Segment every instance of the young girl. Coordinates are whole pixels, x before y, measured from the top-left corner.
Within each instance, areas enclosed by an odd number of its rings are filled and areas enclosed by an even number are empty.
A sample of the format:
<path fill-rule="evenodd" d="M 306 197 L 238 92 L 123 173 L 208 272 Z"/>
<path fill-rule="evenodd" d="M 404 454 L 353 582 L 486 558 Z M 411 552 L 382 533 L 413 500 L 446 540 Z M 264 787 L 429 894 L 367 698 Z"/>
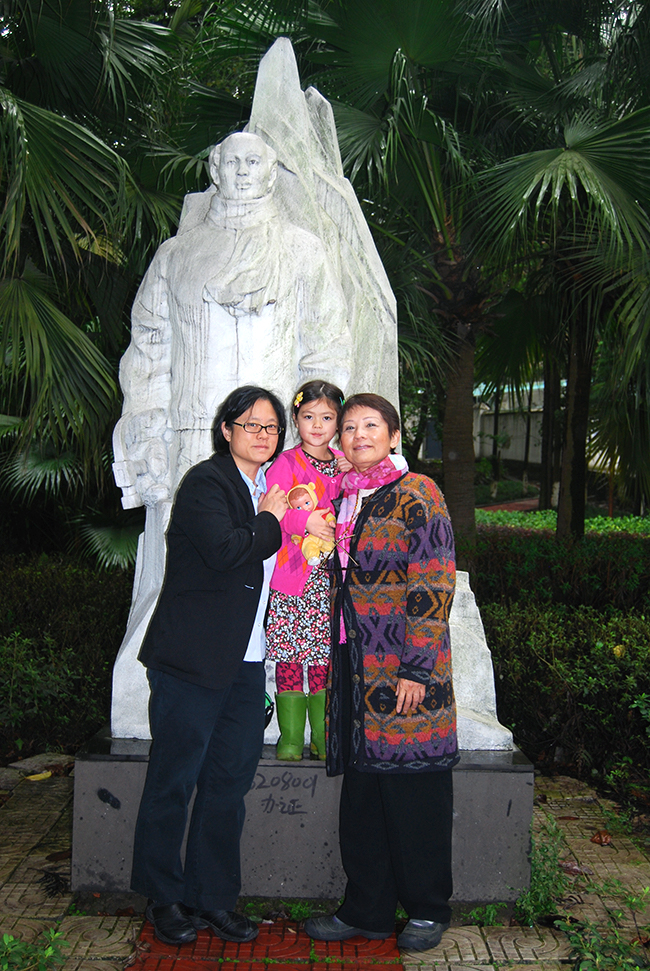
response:
<path fill-rule="evenodd" d="M 338 495 L 341 474 L 350 467 L 340 452 L 330 448 L 329 444 L 336 433 L 338 416 L 344 402 L 341 389 L 325 381 L 315 380 L 302 385 L 292 402 L 292 416 L 301 440 L 300 445 L 280 454 L 266 474 L 267 486 L 277 484 L 286 492 L 296 485 L 313 483 L 319 509 L 288 509 L 281 524 L 283 539 L 272 578 L 266 634 L 268 658 L 276 662 L 276 708 L 281 735 L 277 745 L 277 758 L 296 762 L 302 758 L 305 724 L 308 710 L 312 736 L 312 751 L 321 759 L 325 759 L 325 727 L 324 722 L 327 670 L 330 648 L 329 572 L 326 568 L 310 566 L 291 536 L 311 534 L 322 540 L 334 540 L 334 530 L 324 517 L 331 508 L 331 499 Z M 303 664 L 307 664 L 309 696 L 303 692 Z"/>

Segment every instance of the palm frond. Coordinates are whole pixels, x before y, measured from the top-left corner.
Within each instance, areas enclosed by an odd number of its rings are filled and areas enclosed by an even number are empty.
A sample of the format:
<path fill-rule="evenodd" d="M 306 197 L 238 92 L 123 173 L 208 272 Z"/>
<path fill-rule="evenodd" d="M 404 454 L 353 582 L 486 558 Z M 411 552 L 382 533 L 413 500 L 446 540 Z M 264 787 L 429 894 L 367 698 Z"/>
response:
<path fill-rule="evenodd" d="M 176 44 L 176 36 L 172 31 L 157 24 L 117 19 L 110 14 L 96 36 L 102 53 L 102 74 L 100 85 L 105 97 L 109 97 L 115 106 L 123 109 L 128 105 L 130 92 L 137 92 L 145 80 L 162 73 L 169 64 L 169 58 L 164 48 Z"/>
<path fill-rule="evenodd" d="M 100 568 L 108 570 L 117 568 L 124 570 L 132 566 L 135 562 L 139 537 L 144 526 L 141 516 L 124 524 L 108 524 L 95 521 L 92 516 L 78 516 L 76 522 L 82 541 L 81 547 L 84 554 L 95 558 Z"/>
<path fill-rule="evenodd" d="M 49 266 L 52 262 L 52 251 L 64 262 L 63 239 L 74 253 L 78 252 L 79 234 L 91 236 L 99 231 L 108 232 L 108 224 L 123 206 L 126 166 L 117 153 L 87 129 L 58 115 L 17 98 L 6 89 L 0 89 L 0 170 L 5 173 L 6 197 L 4 208 L 0 213 L 0 234 L 5 238 L 2 246 L 5 263 L 18 259 L 25 221 L 29 219 L 38 240 L 43 260 Z"/>
<path fill-rule="evenodd" d="M 8 435 L 14 434 L 24 424 L 24 419 L 20 417 L 0 414 L 0 439 Z"/>
<path fill-rule="evenodd" d="M 22 385 L 22 406 L 27 409 L 27 419 L 22 430 L 26 436 L 45 428 L 56 441 L 65 442 L 70 438 L 91 439 L 100 433 L 112 411 L 116 389 L 111 367 L 89 339 L 56 304 L 52 297 L 52 282 L 28 263 L 21 276 L 3 280 L 0 284 L 0 356 L 10 380 Z"/>
<path fill-rule="evenodd" d="M 34 444 L 25 451 L 11 454 L 3 465 L 2 478 L 11 493 L 29 505 L 42 493 L 50 497 L 58 497 L 63 493 L 73 494 L 83 487 L 83 468 L 77 456 L 70 452 L 59 452 L 53 448 L 52 442 L 41 444 Z"/>
<path fill-rule="evenodd" d="M 569 239 L 576 229 L 581 238 L 597 237 L 600 246 L 618 255 L 628 254 L 635 244 L 645 249 L 650 238 L 650 220 L 639 202 L 645 202 L 650 182 L 650 111 L 644 111 L 611 125 L 596 127 L 585 117 L 576 119 L 565 129 L 565 146 L 514 157 L 479 176 L 479 208 L 482 214 L 483 226 L 478 245 L 498 260 L 508 259 L 514 250 L 520 247 L 529 248 L 536 240 L 554 247 L 560 232 Z"/>

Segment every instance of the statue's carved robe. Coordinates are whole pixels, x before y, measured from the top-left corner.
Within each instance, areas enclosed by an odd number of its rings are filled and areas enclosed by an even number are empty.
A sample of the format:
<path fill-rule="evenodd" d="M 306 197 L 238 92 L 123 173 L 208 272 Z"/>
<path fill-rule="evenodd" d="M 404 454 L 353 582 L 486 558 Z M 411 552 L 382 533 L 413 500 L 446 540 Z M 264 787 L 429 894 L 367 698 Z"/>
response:
<path fill-rule="evenodd" d="M 113 705 L 113 733 L 116 737 L 149 735 L 145 668 L 136 659 L 160 592 L 165 567 L 165 533 L 176 488 L 187 470 L 213 453 L 211 427 L 220 402 L 235 388 L 249 383 L 273 391 L 286 402 L 302 382 L 320 376 L 344 388 L 348 385 L 352 346 L 345 298 L 318 237 L 282 219 L 270 196 L 244 203 L 221 199 L 213 189 L 188 197 L 178 234 L 160 246 L 140 286 L 132 311 L 132 339 L 119 368 L 124 397 L 123 414 L 114 432 L 115 476 L 124 493 L 124 507 L 147 505 L 145 533 L 139 545 L 132 605 L 126 632 L 114 669 L 114 684 L 119 686 L 119 705 Z"/>
<path fill-rule="evenodd" d="M 349 377 L 351 342 L 345 299 L 318 237 L 282 220 L 270 196 L 245 203 L 228 201 L 213 193 L 206 215 L 198 224 L 161 244 L 137 293 L 132 313 L 132 340 L 119 369 L 125 399 L 123 416 L 116 430 L 116 461 L 150 457 L 149 440 L 161 442 L 160 414 L 164 414 L 165 439 L 169 444 L 169 470 L 166 483 L 172 495 L 186 470 L 212 453 L 210 428 L 219 404 L 231 390 L 245 384 L 261 385 L 287 401 L 297 385 L 313 377 L 325 377 L 344 387 Z M 141 501 L 154 502 L 160 497 L 160 489 L 151 491 L 152 471 L 149 467 L 134 485 Z"/>

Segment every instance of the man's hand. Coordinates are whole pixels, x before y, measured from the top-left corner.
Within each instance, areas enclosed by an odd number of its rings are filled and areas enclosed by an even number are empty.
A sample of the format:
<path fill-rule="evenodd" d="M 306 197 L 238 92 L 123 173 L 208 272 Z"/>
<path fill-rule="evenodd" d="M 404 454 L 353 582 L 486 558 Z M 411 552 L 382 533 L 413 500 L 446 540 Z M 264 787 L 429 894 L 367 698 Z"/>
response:
<path fill-rule="evenodd" d="M 262 495 L 258 502 L 258 513 L 264 511 L 269 511 L 281 522 L 288 507 L 288 504 L 285 491 L 281 489 L 278 484 L 273 484 L 267 493 Z"/>
<path fill-rule="evenodd" d="M 397 698 L 396 710 L 398 714 L 402 713 L 406 715 L 415 713 L 416 709 L 423 702 L 425 695 L 425 685 L 407 679 L 399 678 L 397 682 L 396 694 Z"/>
<path fill-rule="evenodd" d="M 321 540 L 328 541 L 332 541 L 335 535 L 335 531 L 333 526 L 325 521 L 324 517 L 328 514 L 328 510 L 314 510 L 310 515 L 306 523 L 306 528 L 307 532 Z"/>

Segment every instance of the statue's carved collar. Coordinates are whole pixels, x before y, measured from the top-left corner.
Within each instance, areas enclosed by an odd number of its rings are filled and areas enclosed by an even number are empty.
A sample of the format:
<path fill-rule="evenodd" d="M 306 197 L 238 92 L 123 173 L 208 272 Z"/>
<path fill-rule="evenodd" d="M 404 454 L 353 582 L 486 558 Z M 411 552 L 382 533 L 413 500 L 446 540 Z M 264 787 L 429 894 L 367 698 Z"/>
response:
<path fill-rule="evenodd" d="M 253 228 L 278 217 L 278 212 L 273 199 L 273 193 L 269 192 L 268 194 L 260 198 L 244 201 L 223 199 L 217 192 L 212 197 L 207 219 L 222 228 L 237 230 Z"/>
<path fill-rule="evenodd" d="M 215 226 L 236 231 L 235 244 L 229 259 L 216 276 L 206 281 L 203 295 L 221 305 L 234 316 L 253 313 L 259 314 L 265 305 L 274 303 L 278 300 L 282 246 L 282 225 L 271 193 L 261 198 L 243 202 L 236 200 L 225 200 L 214 193 L 206 219 Z"/>

